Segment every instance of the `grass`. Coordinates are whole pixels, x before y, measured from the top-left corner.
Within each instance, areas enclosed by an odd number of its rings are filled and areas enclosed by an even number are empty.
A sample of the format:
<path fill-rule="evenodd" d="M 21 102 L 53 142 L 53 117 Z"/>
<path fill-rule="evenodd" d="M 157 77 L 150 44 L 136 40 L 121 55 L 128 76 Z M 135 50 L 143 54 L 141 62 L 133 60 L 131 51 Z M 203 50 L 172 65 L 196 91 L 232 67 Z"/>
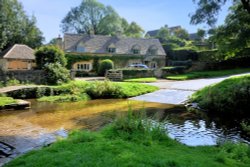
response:
<path fill-rule="evenodd" d="M 61 92 L 55 96 L 45 96 L 41 98 L 38 99 L 38 101 L 60 102 L 71 101 L 76 101 L 92 99 L 118 98 L 127 98 L 136 96 L 152 92 L 158 90 L 158 88 L 157 87 L 144 84 L 136 83 L 116 83 L 108 81 L 97 81 L 93 82 L 79 81 L 72 81 L 72 82 L 58 86 L 51 87 L 53 88 L 53 92 Z"/>
<path fill-rule="evenodd" d="M 127 79 L 123 81 L 126 82 L 133 82 L 146 83 L 156 82 L 158 80 L 155 78 L 136 78 L 134 79 Z"/>
<path fill-rule="evenodd" d="M 135 118 L 129 114 L 127 117 L 119 119 L 107 127 L 98 132 L 80 131 L 72 132 L 69 137 L 69 138 L 61 140 L 50 146 L 40 150 L 32 151 L 8 163 L 5 167 L 26 167 L 41 166 L 52 167 L 56 166 L 65 167 L 76 166 L 87 167 L 92 166 L 99 167 L 126 167 L 130 166 L 161 167 L 230 167 L 249 167 L 250 161 L 250 147 L 246 144 L 236 144 L 228 143 L 218 146 L 209 146 L 189 147 L 181 144 L 171 139 L 166 135 L 162 126 L 154 123 L 149 120 Z"/>
<path fill-rule="evenodd" d="M 11 104 L 16 102 L 16 100 L 12 99 L 14 98 L 8 97 L 0 97 L 0 107 Z"/>
<path fill-rule="evenodd" d="M 202 71 L 190 72 L 185 74 L 171 75 L 167 76 L 166 79 L 175 80 L 187 80 L 191 79 L 206 78 L 210 78 L 224 76 L 230 75 L 243 73 L 250 72 L 250 68 L 244 68 L 240 69 L 235 69 L 227 70 L 211 71 Z"/>
<path fill-rule="evenodd" d="M 79 95 L 66 95 L 50 96 L 44 96 L 38 99 L 38 101 L 43 102 L 74 102 L 79 101 L 88 100 L 89 98 L 87 94 L 83 94 Z"/>
<path fill-rule="evenodd" d="M 198 91 L 192 95 L 191 100 L 191 101 L 196 102 L 200 105 L 199 106 L 211 112 L 213 112 L 219 114 L 229 115 L 231 114 L 239 116 L 244 115 L 244 116 L 249 118 L 250 116 L 249 110 L 250 106 L 250 75 L 243 75 L 245 76 L 233 77 L 232 77 L 214 85 L 206 87 Z"/>

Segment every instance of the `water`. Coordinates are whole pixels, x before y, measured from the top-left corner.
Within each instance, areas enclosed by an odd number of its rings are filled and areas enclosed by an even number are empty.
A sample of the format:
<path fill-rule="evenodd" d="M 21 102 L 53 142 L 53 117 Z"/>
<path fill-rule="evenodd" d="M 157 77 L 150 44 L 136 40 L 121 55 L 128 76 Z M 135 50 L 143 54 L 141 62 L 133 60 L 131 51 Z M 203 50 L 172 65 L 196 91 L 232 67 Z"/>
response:
<path fill-rule="evenodd" d="M 94 100 L 86 102 L 68 103 L 52 103 L 36 102 L 35 100 L 31 100 L 32 108 L 28 110 L 14 111 L 4 111 L 0 112 L 0 142 L 8 151 L 13 148 L 7 148 L 8 144 L 15 149 L 13 154 L 17 155 L 42 146 L 52 143 L 59 137 L 66 137 L 69 131 L 77 129 L 81 129 L 98 130 L 107 124 L 111 123 L 117 116 L 123 116 L 130 106 L 134 110 L 144 109 L 146 112 L 148 117 L 155 120 L 163 123 L 169 136 L 187 145 L 195 146 L 200 145 L 215 145 L 219 141 L 231 140 L 232 141 L 239 141 L 249 143 L 250 139 L 243 135 L 236 126 L 237 122 L 229 122 L 217 119 L 213 120 L 208 119 L 206 116 L 198 116 L 194 114 L 186 112 L 185 107 L 156 103 L 148 103 L 136 101 L 122 100 L 115 100 L 110 99 L 106 100 Z"/>

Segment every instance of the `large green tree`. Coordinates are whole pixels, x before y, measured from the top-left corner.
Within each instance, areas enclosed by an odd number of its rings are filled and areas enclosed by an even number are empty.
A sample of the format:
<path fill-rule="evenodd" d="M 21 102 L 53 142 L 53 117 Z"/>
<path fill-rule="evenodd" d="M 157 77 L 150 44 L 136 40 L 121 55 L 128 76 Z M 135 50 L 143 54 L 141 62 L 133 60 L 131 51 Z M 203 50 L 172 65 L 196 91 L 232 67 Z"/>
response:
<path fill-rule="evenodd" d="M 219 13 L 223 5 L 225 5 L 225 3 L 229 1 L 235 3 L 239 4 L 240 3 L 242 7 L 241 9 L 242 11 L 248 13 L 250 16 L 250 0 L 192 0 L 197 4 L 197 8 L 194 14 L 191 15 L 191 23 L 194 24 L 206 23 L 211 26 L 212 26 L 216 23 L 218 16 Z"/>
<path fill-rule="evenodd" d="M 126 19 L 120 17 L 118 13 L 110 6 L 106 6 L 96 0 L 82 0 L 80 5 L 71 9 L 66 16 L 62 21 L 61 27 L 63 32 L 80 33 L 90 34 L 91 33 L 103 35 L 114 35 L 118 33 L 118 32 L 124 35 L 132 37 L 141 37 L 144 31 L 139 25 L 134 22 L 129 24 Z"/>
<path fill-rule="evenodd" d="M 19 43 L 26 44 L 33 48 L 37 47 L 41 45 L 44 39 L 41 32 L 37 27 L 36 24 L 36 20 L 34 16 L 30 17 L 26 14 L 21 3 L 20 3 L 16 0 L 0 0 L 0 51 L 5 49 L 11 46 L 16 43 Z"/>
<path fill-rule="evenodd" d="M 245 11 L 241 9 L 243 8 L 242 4 L 238 3 L 231 7 L 229 15 L 226 17 L 225 22 L 224 24 L 220 26 L 216 29 L 214 37 L 216 42 L 219 49 L 220 50 L 224 52 L 226 51 L 232 55 L 230 56 L 235 55 L 231 53 L 236 53 L 241 50 L 245 48 L 250 46 L 250 15 L 245 12 Z"/>

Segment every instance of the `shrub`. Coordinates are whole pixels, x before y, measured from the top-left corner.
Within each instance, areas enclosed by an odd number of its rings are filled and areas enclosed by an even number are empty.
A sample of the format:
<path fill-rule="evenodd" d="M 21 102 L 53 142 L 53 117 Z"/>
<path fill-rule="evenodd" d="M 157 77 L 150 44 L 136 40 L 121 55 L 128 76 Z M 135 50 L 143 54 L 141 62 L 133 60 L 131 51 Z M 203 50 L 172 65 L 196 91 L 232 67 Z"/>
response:
<path fill-rule="evenodd" d="M 250 102 L 250 75 L 247 75 L 243 76 L 230 78 L 219 83 L 211 86 L 206 87 L 200 90 L 193 94 L 191 98 L 193 102 L 198 102 L 201 108 L 207 109 L 208 111 L 216 113 L 218 115 L 229 116 L 229 115 L 249 117 L 250 115 L 249 111 L 250 105 L 249 100 Z"/>
<path fill-rule="evenodd" d="M 42 46 L 35 52 L 37 68 L 42 69 L 47 64 L 53 63 L 57 63 L 61 64 L 61 66 L 65 67 L 67 62 L 63 51 L 59 48 L 55 46 Z"/>
<path fill-rule="evenodd" d="M 104 59 L 106 60 L 102 60 L 99 66 L 98 71 L 98 75 L 103 76 L 104 76 L 106 71 L 114 68 L 114 64 L 112 60 L 108 59 Z"/>
<path fill-rule="evenodd" d="M 51 64 L 53 63 L 49 64 L 48 64 L 44 66 L 44 69 L 46 77 L 46 83 L 48 84 L 52 84 L 52 85 L 65 83 L 69 81 L 70 79 L 70 75 L 68 70 L 60 64 L 58 63 Z"/>

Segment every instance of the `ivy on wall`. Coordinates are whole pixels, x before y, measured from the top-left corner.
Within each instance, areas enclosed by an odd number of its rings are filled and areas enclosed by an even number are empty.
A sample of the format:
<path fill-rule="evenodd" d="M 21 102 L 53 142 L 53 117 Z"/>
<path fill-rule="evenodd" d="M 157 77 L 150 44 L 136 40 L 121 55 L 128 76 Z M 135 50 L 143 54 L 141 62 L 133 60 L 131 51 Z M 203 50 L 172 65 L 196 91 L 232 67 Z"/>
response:
<path fill-rule="evenodd" d="M 93 61 L 93 69 L 96 71 L 99 64 L 99 61 L 106 59 L 109 59 L 115 62 L 119 62 L 123 61 L 124 62 L 128 61 L 132 59 L 143 59 L 143 56 L 139 55 L 98 55 L 84 54 L 80 54 L 66 53 L 67 64 L 67 68 L 70 69 L 73 67 L 71 66 L 77 62 L 84 61 L 94 60 Z"/>

